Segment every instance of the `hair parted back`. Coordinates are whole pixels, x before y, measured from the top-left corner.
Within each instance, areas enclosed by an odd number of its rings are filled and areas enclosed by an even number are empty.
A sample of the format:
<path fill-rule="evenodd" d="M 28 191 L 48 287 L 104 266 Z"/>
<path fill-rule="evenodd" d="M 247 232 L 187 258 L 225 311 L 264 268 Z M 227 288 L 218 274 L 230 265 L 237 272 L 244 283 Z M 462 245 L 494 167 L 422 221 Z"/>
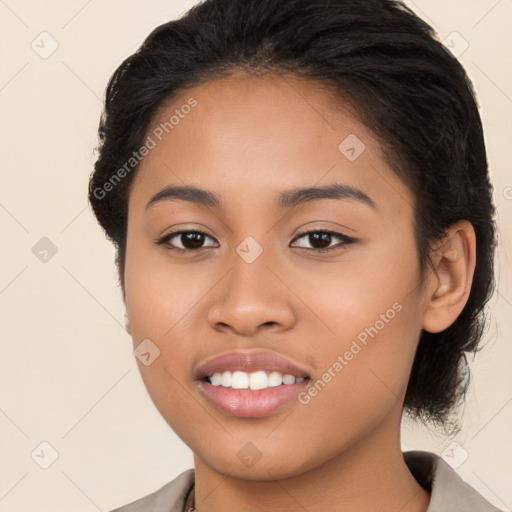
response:
<path fill-rule="evenodd" d="M 97 219 L 116 248 L 120 281 L 123 291 L 129 192 L 136 168 L 107 193 L 99 197 L 97 192 L 142 144 L 157 110 L 164 101 L 189 88 L 241 70 L 253 75 L 291 74 L 317 81 L 331 88 L 356 111 L 361 121 L 370 128 L 381 144 L 390 165 L 410 188 L 415 199 L 415 233 L 422 273 L 429 261 L 429 250 L 450 225 L 461 219 L 469 220 L 475 229 L 477 246 L 476 265 L 470 296 L 461 314 L 449 328 L 437 334 L 422 331 L 404 403 L 405 410 L 414 418 L 446 425 L 451 413 L 465 397 L 469 381 L 466 354 L 477 350 L 486 326 L 485 307 L 494 290 L 495 216 L 481 121 L 472 85 L 461 65 L 438 40 L 433 29 L 398 0 L 204 0 L 193 7 L 182 17 L 155 28 L 138 50 L 120 65 L 109 81 L 99 132 L 98 157 L 89 184 L 89 199 Z"/>

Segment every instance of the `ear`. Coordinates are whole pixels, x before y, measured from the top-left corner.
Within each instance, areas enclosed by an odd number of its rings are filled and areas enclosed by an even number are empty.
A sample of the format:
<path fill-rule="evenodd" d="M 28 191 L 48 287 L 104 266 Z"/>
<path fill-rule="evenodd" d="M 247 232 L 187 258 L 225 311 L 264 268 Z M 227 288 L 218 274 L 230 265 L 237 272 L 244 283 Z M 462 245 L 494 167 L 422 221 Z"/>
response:
<path fill-rule="evenodd" d="M 423 319 L 423 329 L 432 333 L 443 331 L 453 323 L 462 311 L 469 297 L 476 261 L 476 239 L 474 229 L 471 223 L 466 220 L 461 220 L 450 226 L 439 247 L 434 249 L 431 259 L 434 266 L 425 298 L 427 302 Z"/>
<path fill-rule="evenodd" d="M 130 325 L 128 314 L 129 313 L 125 312 L 125 328 L 127 333 L 130 334 L 131 334 Z"/>

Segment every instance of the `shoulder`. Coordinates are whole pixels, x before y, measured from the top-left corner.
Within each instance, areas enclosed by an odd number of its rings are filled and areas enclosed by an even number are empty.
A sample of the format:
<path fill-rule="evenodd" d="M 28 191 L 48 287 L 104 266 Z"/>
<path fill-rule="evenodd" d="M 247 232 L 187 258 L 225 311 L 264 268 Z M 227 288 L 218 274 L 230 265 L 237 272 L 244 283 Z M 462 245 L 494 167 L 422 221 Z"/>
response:
<path fill-rule="evenodd" d="M 424 451 L 408 451 L 403 453 L 404 459 L 412 474 L 420 484 L 431 492 L 431 498 L 427 512 L 446 512 L 456 510 L 467 512 L 503 512 L 490 503 L 472 487 L 463 480 L 450 465 L 437 454 Z"/>
<path fill-rule="evenodd" d="M 111 511 L 112 512 L 181 512 L 183 508 L 187 495 L 194 483 L 194 469 L 188 469 L 180 474 L 174 479 L 159 489 L 152 493 L 131 503 Z"/>
<path fill-rule="evenodd" d="M 427 512 L 450 512 L 457 510 L 468 512 L 503 512 L 496 508 L 460 477 L 453 468 L 438 455 L 430 452 L 420 451 L 408 451 L 403 453 L 404 459 L 411 472 L 418 482 L 432 494 Z M 154 492 L 129 504 L 111 511 L 112 512 L 181 512 L 185 503 L 187 495 L 194 483 L 194 469 L 188 469 L 179 475 L 173 480 Z"/>

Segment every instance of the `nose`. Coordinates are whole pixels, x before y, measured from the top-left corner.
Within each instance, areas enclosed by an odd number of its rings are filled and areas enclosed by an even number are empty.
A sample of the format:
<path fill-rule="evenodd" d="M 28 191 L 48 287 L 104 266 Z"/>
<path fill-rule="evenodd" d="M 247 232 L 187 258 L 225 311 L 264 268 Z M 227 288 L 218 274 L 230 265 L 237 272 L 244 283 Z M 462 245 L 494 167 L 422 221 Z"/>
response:
<path fill-rule="evenodd" d="M 245 261 L 237 255 L 234 260 L 231 270 L 219 284 L 216 288 L 215 298 L 208 311 L 208 321 L 211 327 L 217 330 L 230 330 L 241 336 L 255 336 L 260 330 L 271 329 L 275 332 L 285 331 L 291 328 L 295 321 L 295 313 L 291 304 L 293 294 L 287 287 L 276 271 L 268 267 L 263 255 L 250 264 Z"/>

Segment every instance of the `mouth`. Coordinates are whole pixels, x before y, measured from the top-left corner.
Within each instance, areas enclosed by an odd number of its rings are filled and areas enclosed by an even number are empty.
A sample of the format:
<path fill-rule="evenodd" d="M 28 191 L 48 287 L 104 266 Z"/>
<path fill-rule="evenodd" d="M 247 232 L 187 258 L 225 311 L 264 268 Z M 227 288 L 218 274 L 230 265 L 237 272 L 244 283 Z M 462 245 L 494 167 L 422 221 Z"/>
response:
<path fill-rule="evenodd" d="M 289 373 L 284 374 L 278 371 L 260 370 L 250 373 L 238 370 L 232 371 L 217 372 L 210 375 L 206 376 L 201 380 L 215 386 L 232 389 L 248 389 L 253 391 L 281 386 L 287 386 L 309 380 L 309 376 L 299 377 Z"/>
<path fill-rule="evenodd" d="M 199 390 L 208 403 L 227 415 L 245 418 L 266 416 L 281 410 L 286 404 L 290 404 L 299 394 L 305 390 L 311 379 L 310 375 L 303 368 L 287 359 L 274 353 L 258 351 L 259 352 L 237 352 L 221 355 L 200 366 L 195 375 Z"/>

